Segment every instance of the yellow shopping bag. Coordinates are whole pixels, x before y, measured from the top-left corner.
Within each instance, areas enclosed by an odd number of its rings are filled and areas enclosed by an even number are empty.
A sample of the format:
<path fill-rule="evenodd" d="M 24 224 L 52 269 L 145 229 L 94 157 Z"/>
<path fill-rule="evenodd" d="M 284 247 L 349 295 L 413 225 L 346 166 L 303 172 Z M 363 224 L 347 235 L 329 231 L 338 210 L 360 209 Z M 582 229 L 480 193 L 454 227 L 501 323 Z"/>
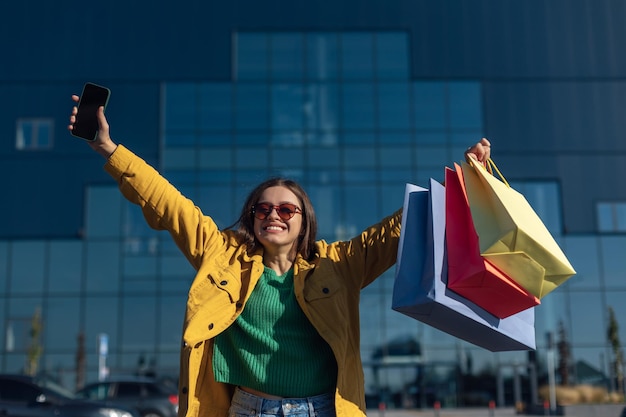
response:
<path fill-rule="evenodd" d="M 538 298 L 542 298 L 576 273 L 565 255 L 544 224 L 522 194 L 511 188 L 495 166 L 492 160 L 488 160 L 488 167 L 493 167 L 503 180 L 501 181 L 489 172 L 482 164 L 470 159 L 468 163 L 463 163 L 462 168 L 473 221 L 479 240 L 481 255 Z"/>

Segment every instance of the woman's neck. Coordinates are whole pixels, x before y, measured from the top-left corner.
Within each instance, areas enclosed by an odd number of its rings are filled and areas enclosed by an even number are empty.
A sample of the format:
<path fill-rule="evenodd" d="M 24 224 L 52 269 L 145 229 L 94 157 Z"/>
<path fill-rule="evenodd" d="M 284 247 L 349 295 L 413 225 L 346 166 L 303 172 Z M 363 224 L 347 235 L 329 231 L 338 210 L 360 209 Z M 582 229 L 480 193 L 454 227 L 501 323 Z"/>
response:
<path fill-rule="evenodd" d="M 266 251 L 263 258 L 263 263 L 266 267 L 270 268 L 275 271 L 279 275 L 283 275 L 292 268 L 295 258 L 295 254 L 291 253 L 279 253 L 273 254 L 267 251 Z"/>

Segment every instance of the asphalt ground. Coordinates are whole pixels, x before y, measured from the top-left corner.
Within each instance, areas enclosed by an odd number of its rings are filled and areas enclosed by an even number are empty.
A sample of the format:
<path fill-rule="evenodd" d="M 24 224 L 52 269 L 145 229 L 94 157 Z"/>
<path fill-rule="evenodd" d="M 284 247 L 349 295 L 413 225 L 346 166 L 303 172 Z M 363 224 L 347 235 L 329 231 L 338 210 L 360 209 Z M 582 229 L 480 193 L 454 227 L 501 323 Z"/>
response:
<path fill-rule="evenodd" d="M 367 417 L 504 417 L 521 416 L 517 414 L 514 408 L 508 408 L 459 408 L 449 409 L 443 408 L 438 410 L 430 409 L 423 409 L 417 410 L 407 409 L 399 410 L 391 409 L 383 410 L 373 409 L 367 410 Z"/>

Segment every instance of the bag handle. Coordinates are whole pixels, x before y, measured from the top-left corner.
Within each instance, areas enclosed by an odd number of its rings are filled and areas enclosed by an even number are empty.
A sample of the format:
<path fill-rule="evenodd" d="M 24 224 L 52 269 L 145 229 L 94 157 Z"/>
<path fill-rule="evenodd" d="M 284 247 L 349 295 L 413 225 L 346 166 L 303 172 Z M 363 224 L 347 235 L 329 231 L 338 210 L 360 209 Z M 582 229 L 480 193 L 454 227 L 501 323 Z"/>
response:
<path fill-rule="evenodd" d="M 485 162 L 483 168 L 490 174 L 494 176 L 494 169 L 501 181 L 509 188 L 511 187 L 505 178 L 496 165 L 492 158 L 488 158 Z M 481 164 L 477 161 L 472 158 L 467 158 L 472 166 L 476 164 Z"/>

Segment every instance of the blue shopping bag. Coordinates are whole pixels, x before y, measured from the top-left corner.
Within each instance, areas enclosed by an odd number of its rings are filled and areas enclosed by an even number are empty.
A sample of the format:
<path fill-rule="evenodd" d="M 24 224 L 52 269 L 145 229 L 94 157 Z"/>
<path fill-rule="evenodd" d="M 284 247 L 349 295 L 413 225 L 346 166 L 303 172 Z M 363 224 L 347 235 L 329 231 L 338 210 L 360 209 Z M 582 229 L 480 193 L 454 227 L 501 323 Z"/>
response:
<path fill-rule="evenodd" d="M 410 184 L 406 184 L 401 236 L 398 251 L 392 300 L 392 309 L 461 339 L 491 351 L 535 350 L 534 308 L 527 309 L 506 318 L 500 319 L 463 297 L 447 288 L 447 266 L 445 244 L 445 187 L 431 178 L 430 190 Z"/>

